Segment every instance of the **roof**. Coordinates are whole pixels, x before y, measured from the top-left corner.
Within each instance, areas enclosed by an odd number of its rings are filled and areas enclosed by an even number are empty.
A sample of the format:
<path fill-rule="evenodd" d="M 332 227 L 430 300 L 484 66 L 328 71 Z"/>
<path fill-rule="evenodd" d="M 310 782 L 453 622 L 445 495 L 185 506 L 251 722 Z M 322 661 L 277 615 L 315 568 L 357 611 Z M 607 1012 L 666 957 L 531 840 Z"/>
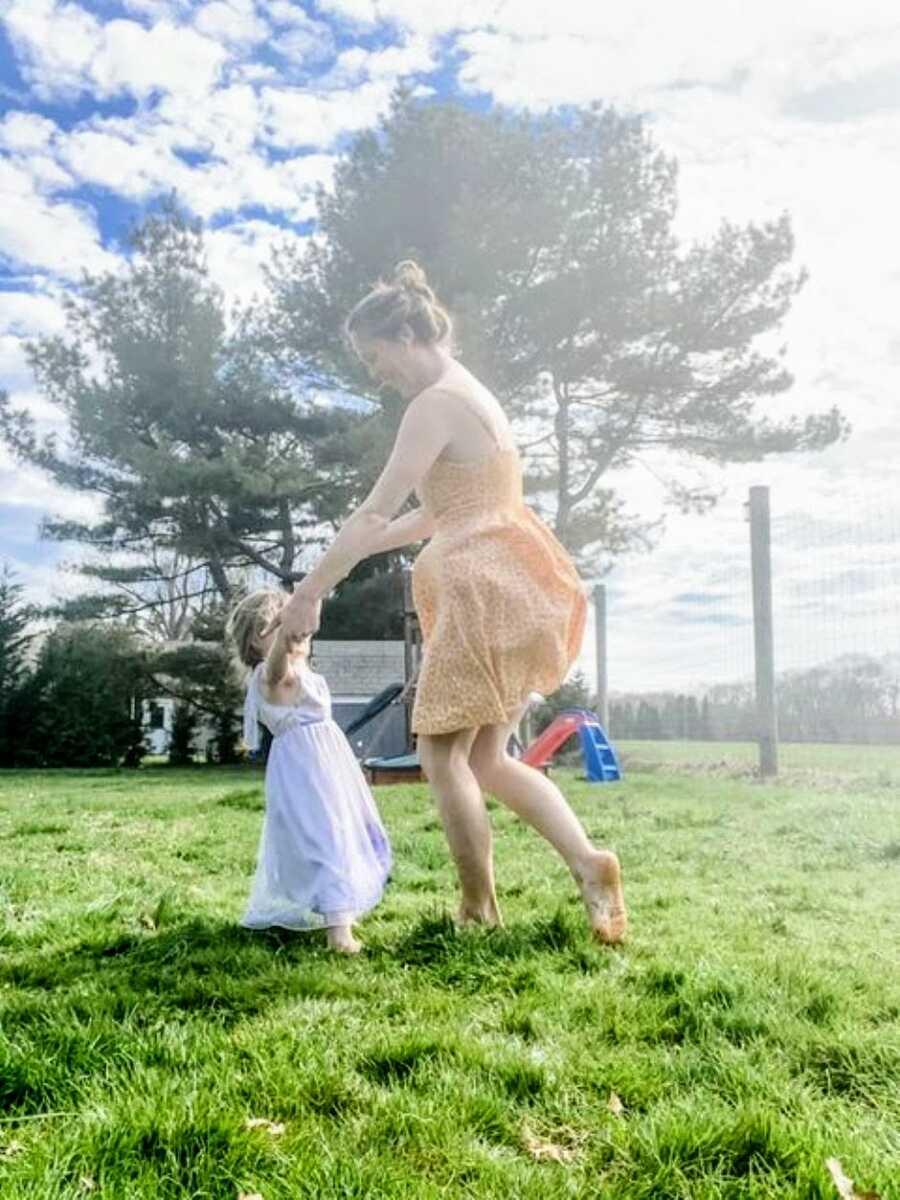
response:
<path fill-rule="evenodd" d="M 404 682 L 404 641 L 341 641 L 313 640 L 311 666 L 325 677 L 333 697 L 352 696 L 371 698 L 390 685 Z"/>

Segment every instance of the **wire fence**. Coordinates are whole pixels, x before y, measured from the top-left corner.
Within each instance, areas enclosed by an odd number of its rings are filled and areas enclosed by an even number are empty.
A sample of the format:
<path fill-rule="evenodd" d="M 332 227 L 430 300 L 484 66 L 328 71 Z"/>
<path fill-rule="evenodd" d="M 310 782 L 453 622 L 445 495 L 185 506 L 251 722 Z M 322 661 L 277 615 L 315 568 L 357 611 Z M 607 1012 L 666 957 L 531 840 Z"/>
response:
<path fill-rule="evenodd" d="M 815 513 L 804 508 L 801 497 L 771 495 L 771 543 L 777 722 L 781 741 L 900 743 L 900 506 L 892 494 L 859 488 L 817 497 Z M 625 598 L 613 578 L 607 603 L 610 688 L 609 725 L 616 738 L 755 740 L 760 731 L 755 684 L 753 593 L 748 526 L 743 521 L 743 505 L 735 499 L 720 519 L 730 536 L 709 535 L 701 552 L 677 564 L 663 554 L 656 576 L 652 567 L 642 575 L 646 596 Z M 639 686 L 624 691 L 620 683 L 637 674 Z"/>

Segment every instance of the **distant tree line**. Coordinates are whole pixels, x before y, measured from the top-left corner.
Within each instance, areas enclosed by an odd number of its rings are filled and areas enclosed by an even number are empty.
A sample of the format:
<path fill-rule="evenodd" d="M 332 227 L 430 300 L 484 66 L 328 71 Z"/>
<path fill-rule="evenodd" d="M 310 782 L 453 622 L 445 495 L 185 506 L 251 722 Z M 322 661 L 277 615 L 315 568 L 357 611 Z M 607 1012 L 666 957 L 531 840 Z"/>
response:
<path fill-rule="evenodd" d="M 777 678 L 778 734 L 783 741 L 810 742 L 900 744 L 900 654 L 876 658 L 854 654 L 808 669 L 783 672 Z M 752 682 L 713 685 L 700 695 L 660 692 L 618 696 L 610 703 L 610 725 L 613 736 L 619 739 L 726 741 L 747 741 L 756 738 L 755 692 Z"/>

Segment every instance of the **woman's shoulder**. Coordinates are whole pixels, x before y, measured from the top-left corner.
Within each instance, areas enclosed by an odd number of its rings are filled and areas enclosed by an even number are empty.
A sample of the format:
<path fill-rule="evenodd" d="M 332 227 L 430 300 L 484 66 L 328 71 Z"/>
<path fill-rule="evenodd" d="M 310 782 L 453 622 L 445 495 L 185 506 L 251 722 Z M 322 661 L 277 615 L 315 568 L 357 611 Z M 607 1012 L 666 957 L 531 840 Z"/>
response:
<path fill-rule="evenodd" d="M 438 411 L 450 430 L 458 430 L 460 421 L 474 417 L 482 424 L 500 407 L 492 392 L 466 371 L 464 376 L 444 376 L 419 394 L 413 402 L 420 418 L 433 422 Z"/>
<path fill-rule="evenodd" d="M 464 403 L 486 397 L 492 397 L 490 390 L 467 369 L 455 359 L 439 378 L 420 392 L 416 398 L 416 402 L 423 400 L 427 403 L 437 398 L 444 398 Z"/>

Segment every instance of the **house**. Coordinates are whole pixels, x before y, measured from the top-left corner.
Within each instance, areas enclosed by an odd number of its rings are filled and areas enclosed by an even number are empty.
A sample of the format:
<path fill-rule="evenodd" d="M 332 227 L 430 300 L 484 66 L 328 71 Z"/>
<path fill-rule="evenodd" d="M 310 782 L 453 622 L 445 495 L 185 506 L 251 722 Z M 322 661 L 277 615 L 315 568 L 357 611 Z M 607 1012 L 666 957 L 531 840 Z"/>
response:
<path fill-rule="evenodd" d="M 404 683 L 404 641 L 323 641 L 313 641 L 311 667 L 325 677 L 332 695 L 334 719 L 345 729 L 363 710 L 371 700 L 389 686 Z M 403 754 L 406 750 L 406 720 L 403 706 L 394 704 L 351 739 L 358 756 Z"/>
<path fill-rule="evenodd" d="M 387 687 L 404 682 L 404 641 L 313 641 L 311 667 L 325 677 L 332 695 L 334 718 L 343 729 L 359 715 L 370 701 Z M 403 754 L 406 749 L 406 720 L 403 705 L 393 704 L 351 739 L 357 756 Z M 168 753 L 175 703 L 171 698 L 163 697 L 144 703 L 145 740 L 150 754 L 163 755 Z M 202 726 L 195 740 L 197 754 L 204 755 L 211 733 Z"/>

